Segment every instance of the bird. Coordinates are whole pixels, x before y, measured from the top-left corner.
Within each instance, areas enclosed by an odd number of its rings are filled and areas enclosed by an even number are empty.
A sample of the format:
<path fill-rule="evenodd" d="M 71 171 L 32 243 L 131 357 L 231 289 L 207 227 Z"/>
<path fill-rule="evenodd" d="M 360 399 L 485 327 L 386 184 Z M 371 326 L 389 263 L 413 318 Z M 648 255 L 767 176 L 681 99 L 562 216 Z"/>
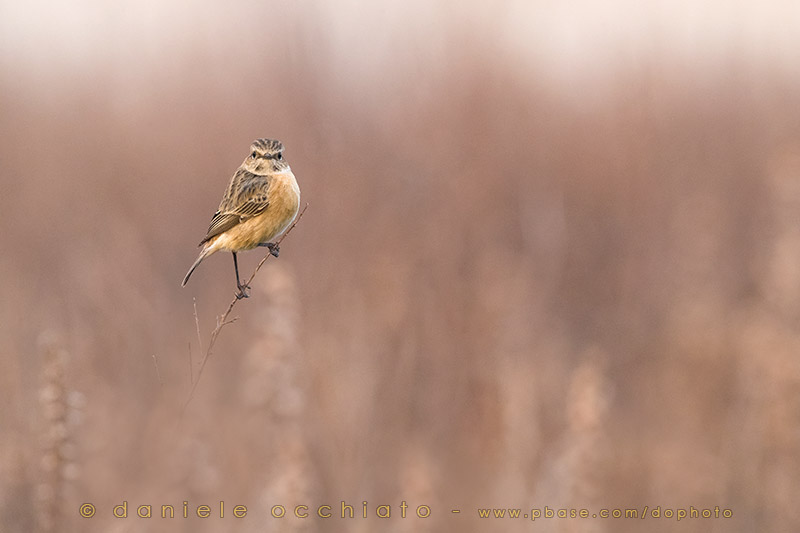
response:
<path fill-rule="evenodd" d="M 236 299 L 247 298 L 249 286 L 241 283 L 238 269 L 237 252 L 263 247 L 267 247 L 272 255 L 277 258 L 279 254 L 279 247 L 271 241 L 287 230 L 297 216 L 300 203 L 300 190 L 293 172 L 283 155 L 284 147 L 280 141 L 269 139 L 257 139 L 250 145 L 250 153 L 235 172 L 224 194 L 218 209 L 212 218 L 206 235 L 199 244 L 202 249 L 181 283 L 184 288 L 193 272 L 204 259 L 219 251 L 230 251 L 233 256 L 237 288 Z"/>

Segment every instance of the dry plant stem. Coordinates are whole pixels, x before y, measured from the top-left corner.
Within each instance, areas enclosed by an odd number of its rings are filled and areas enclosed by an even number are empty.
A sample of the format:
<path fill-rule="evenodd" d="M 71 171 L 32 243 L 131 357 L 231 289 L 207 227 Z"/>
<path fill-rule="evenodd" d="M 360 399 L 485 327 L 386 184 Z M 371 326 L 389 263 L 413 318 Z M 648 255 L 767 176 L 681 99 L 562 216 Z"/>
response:
<path fill-rule="evenodd" d="M 197 338 L 198 336 L 199 349 L 202 354 L 203 351 L 202 341 L 201 337 L 199 321 L 197 310 L 196 302 L 196 298 L 193 298 L 194 317 L 195 319 Z"/>
<path fill-rule="evenodd" d="M 160 372 L 159 367 L 157 362 L 157 358 L 155 354 L 152 355 L 153 358 L 156 372 L 159 382 L 160 386 L 163 386 L 163 381 Z"/>
<path fill-rule="evenodd" d="M 193 374 L 193 368 L 192 353 L 191 342 L 189 342 L 188 345 L 188 353 L 189 357 L 188 357 L 190 373 L 190 385 L 194 383 Z"/>
<path fill-rule="evenodd" d="M 193 302 L 194 316 L 199 349 L 200 353 L 203 353 L 203 347 L 197 310 L 196 302 L 196 298 L 193 298 Z M 190 385 L 193 385 L 194 381 L 192 355 L 190 346 L 189 352 L 190 372 Z"/>
<path fill-rule="evenodd" d="M 199 369 L 197 378 L 193 383 L 188 397 L 183 407 L 182 414 L 190 403 L 205 366 L 212 353 L 213 348 L 220 332 L 225 325 L 235 322 L 238 318 L 237 316 L 228 321 L 228 317 L 239 300 L 239 298 L 234 298 L 229 305 L 225 313 L 218 318 L 217 325 L 211 334 L 208 347 L 205 353 Z M 307 202 L 294 221 L 284 233 L 274 244 L 279 246 L 301 219 L 308 206 Z M 254 271 L 244 285 L 249 286 L 262 266 L 272 255 L 270 250 L 261 260 Z M 195 307 L 195 317 L 197 320 L 196 305 Z M 198 335 L 199 333 L 199 324 L 198 326 Z"/>

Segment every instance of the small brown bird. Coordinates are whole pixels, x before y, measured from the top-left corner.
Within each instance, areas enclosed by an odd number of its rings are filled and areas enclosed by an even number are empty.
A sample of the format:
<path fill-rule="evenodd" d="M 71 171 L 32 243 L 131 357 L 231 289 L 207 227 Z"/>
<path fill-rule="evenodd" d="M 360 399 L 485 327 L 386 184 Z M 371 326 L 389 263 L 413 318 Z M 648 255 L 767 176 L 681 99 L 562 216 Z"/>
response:
<path fill-rule="evenodd" d="M 267 139 L 257 139 L 250 147 L 251 152 L 234 174 L 219 206 L 212 219 L 206 235 L 199 245 L 203 248 L 183 280 L 181 286 L 185 286 L 194 270 L 205 258 L 220 250 L 232 252 L 238 289 L 237 298 L 249 297 L 246 291 L 249 287 L 240 282 L 236 252 L 253 249 L 260 246 L 268 247 L 273 256 L 278 257 L 279 247 L 270 242 L 284 232 L 297 216 L 300 199 L 300 191 L 294 175 L 283 156 L 284 147 L 280 141 Z"/>

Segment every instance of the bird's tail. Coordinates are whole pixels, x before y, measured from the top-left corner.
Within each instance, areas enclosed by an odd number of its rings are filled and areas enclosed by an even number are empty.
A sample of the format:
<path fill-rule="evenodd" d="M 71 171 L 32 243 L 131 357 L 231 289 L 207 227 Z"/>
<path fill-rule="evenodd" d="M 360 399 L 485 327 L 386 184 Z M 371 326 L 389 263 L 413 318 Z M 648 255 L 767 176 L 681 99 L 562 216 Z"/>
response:
<path fill-rule="evenodd" d="M 187 283 L 189 279 L 193 272 L 198 266 L 210 253 L 208 248 L 204 247 L 195 261 L 188 271 L 183 280 L 180 286 L 184 287 Z"/>

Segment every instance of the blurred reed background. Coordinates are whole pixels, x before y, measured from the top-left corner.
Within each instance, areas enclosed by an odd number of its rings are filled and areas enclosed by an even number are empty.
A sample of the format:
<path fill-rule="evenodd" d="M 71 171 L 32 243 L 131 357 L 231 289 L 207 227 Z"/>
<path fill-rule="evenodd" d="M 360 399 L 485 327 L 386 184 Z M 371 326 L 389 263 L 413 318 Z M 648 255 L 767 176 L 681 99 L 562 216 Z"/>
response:
<path fill-rule="evenodd" d="M 0 4 L 0 301 L 0 531 L 39 531 L 596 531 L 791 531 L 800 529 L 800 308 L 800 36 L 800 9 L 795 2 L 422 2 L 142 2 L 126 4 L 3 0 Z M 252 297 L 236 305 L 237 323 L 225 327 L 185 417 L 178 416 L 201 357 L 192 310 L 195 297 L 204 342 L 235 291 L 231 259 L 221 254 L 205 262 L 184 290 L 179 285 L 231 175 L 256 137 L 280 138 L 309 207 L 305 217 L 257 277 Z M 477 518 L 477 507 L 729 508 L 734 518 L 714 520 L 489 520 Z M 357 509 L 367 499 L 371 519 L 273 519 L 270 507 L 330 504 L 336 517 L 342 499 Z M 137 519 L 136 505 L 183 505 L 211 505 L 213 518 Z M 215 518 L 218 501 L 249 506 L 246 519 Z M 433 509 L 429 519 L 398 518 L 402 500 Z M 376 505 L 392 504 L 392 520 L 381 521 L 372 514 Z M 110 509 L 127 499 L 130 518 L 114 519 Z M 242 255 L 243 271 L 250 273 L 263 252 Z M 91 520 L 77 515 L 84 501 L 98 508 Z"/>

